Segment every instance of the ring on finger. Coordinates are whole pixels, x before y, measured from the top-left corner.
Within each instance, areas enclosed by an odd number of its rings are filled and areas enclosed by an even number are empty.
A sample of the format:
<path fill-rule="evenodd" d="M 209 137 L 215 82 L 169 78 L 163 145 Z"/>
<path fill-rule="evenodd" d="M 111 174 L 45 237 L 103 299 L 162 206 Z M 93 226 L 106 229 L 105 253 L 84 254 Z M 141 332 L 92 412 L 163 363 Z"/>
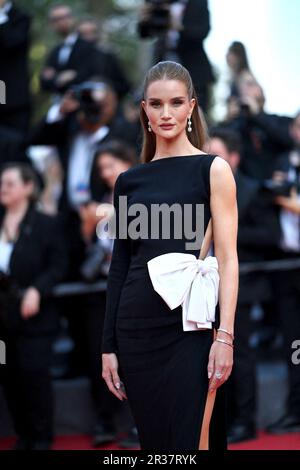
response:
<path fill-rule="evenodd" d="M 216 379 L 221 379 L 223 375 L 221 372 L 216 372 L 215 375 Z"/>

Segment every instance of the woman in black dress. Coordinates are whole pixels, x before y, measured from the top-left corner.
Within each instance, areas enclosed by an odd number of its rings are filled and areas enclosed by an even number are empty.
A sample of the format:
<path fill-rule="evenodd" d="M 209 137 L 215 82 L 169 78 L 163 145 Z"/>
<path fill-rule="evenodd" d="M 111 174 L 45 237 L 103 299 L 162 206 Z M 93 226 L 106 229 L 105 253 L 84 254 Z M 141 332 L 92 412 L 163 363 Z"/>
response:
<path fill-rule="evenodd" d="M 238 284 L 238 263 L 236 250 L 237 222 L 236 189 L 230 166 L 219 157 L 202 152 L 205 134 L 191 77 L 186 69 L 176 62 L 166 61 L 157 64 L 149 70 L 144 83 L 144 98 L 141 104 L 141 120 L 144 131 L 144 142 L 142 152 L 142 163 L 120 174 L 115 184 L 114 203 L 116 214 L 116 235 L 108 280 L 106 312 L 102 348 L 102 376 L 111 392 L 121 400 L 128 399 L 136 424 L 142 449 L 155 450 L 226 449 L 226 439 L 224 421 L 223 387 L 219 387 L 230 377 L 233 361 L 233 333 Z M 157 205 L 172 208 L 175 204 L 184 210 L 186 204 L 191 210 L 188 220 L 197 239 L 201 217 L 196 210 L 201 204 L 204 232 L 208 226 L 211 217 L 214 236 L 214 249 L 219 269 L 220 284 L 217 293 L 219 300 L 219 329 L 215 332 L 216 318 L 208 318 L 202 323 L 184 322 L 184 304 L 171 307 L 154 287 L 153 279 L 150 275 L 150 261 L 162 255 L 175 255 L 179 267 L 186 263 L 187 268 L 172 273 L 174 282 L 169 284 L 172 304 L 188 274 L 199 264 L 200 245 L 195 240 L 193 246 L 188 242 L 192 239 L 184 228 L 178 237 L 178 225 L 171 213 L 166 233 L 152 216 Z M 207 289 L 197 291 L 196 312 L 202 309 Z M 152 217 L 132 216 L 145 208 Z M 169 268 L 164 256 L 156 267 Z M 123 207 L 125 199 L 127 204 L 126 212 Z"/>

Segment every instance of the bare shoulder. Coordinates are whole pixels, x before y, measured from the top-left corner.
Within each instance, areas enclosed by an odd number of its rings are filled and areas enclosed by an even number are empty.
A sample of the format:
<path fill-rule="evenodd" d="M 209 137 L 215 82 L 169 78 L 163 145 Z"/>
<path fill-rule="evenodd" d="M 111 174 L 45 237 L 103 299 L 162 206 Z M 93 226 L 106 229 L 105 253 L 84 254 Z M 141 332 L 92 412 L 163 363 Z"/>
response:
<path fill-rule="evenodd" d="M 228 173 L 232 174 L 232 171 L 230 166 L 227 161 L 222 158 L 223 157 L 216 156 L 212 162 L 211 167 L 211 175 L 214 176 L 218 177 L 219 176 L 225 175 Z"/>
<path fill-rule="evenodd" d="M 233 173 L 231 168 L 228 162 L 221 157 L 216 156 L 213 161 L 211 165 L 210 172 L 210 186 L 212 201 L 217 200 L 227 204 L 230 201 L 236 201 L 236 185 Z"/>
<path fill-rule="evenodd" d="M 232 170 L 230 166 L 227 161 L 222 158 L 218 156 L 216 156 L 211 164 L 210 177 L 211 184 L 225 183 L 226 182 L 232 181 L 233 184 L 234 182 L 234 178 Z"/>

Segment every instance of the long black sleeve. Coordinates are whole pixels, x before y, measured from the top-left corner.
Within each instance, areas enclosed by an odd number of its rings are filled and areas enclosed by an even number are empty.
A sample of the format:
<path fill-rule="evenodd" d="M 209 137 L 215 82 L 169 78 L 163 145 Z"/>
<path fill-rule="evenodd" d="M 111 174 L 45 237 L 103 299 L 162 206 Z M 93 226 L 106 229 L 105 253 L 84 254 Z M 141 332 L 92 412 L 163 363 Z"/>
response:
<path fill-rule="evenodd" d="M 64 144 L 68 139 L 70 133 L 71 121 L 73 118 L 70 114 L 57 121 L 50 123 L 47 122 L 46 118 L 42 118 L 31 130 L 28 135 L 26 139 L 25 146 L 37 145 L 46 145 L 59 146 Z"/>
<path fill-rule="evenodd" d="M 183 19 L 183 29 L 180 34 L 186 40 L 199 42 L 204 40 L 208 35 L 210 31 L 210 17 L 207 0 L 188 0 Z"/>
<path fill-rule="evenodd" d="M 44 91 L 56 92 L 57 90 L 55 83 L 57 76 L 57 58 L 59 49 L 59 45 L 50 52 L 46 59 L 46 61 L 40 75 L 40 81 L 41 89 Z M 52 78 L 48 78 L 44 77 L 43 72 L 45 68 L 52 68 L 56 70 L 55 74 Z"/>
<path fill-rule="evenodd" d="M 289 130 L 292 120 L 293 119 L 289 117 L 276 115 L 272 114 L 268 114 L 264 112 L 261 112 L 256 115 L 252 116 L 252 121 L 262 129 L 266 132 L 267 136 L 276 144 L 282 146 L 283 148 L 290 149 L 293 147 L 293 141 Z"/>
<path fill-rule="evenodd" d="M 126 278 L 130 262 L 130 239 L 119 239 L 119 196 L 125 195 L 122 186 L 122 174 L 120 174 L 116 181 L 114 191 L 114 204 L 116 220 L 116 235 L 114 242 L 112 256 L 108 278 L 106 300 L 106 306 L 102 344 L 102 353 L 117 353 L 117 348 L 115 336 L 115 327 L 119 301 L 123 285 Z"/>

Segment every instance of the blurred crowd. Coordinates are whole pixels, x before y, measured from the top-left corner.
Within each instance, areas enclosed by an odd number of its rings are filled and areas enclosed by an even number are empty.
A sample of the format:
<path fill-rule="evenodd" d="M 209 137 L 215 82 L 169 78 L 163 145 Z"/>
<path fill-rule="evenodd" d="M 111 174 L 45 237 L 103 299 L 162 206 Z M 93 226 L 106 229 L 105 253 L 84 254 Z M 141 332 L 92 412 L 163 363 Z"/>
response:
<path fill-rule="evenodd" d="M 57 45 L 48 53 L 40 73 L 40 89 L 49 94 L 50 105 L 45 115 L 38 123 L 32 124 L 32 102 L 29 89 L 28 55 L 32 20 L 15 2 L 0 0 L 0 79 L 6 83 L 6 104 L 0 105 L 0 336 L 7 343 L 7 365 L 1 369 L 1 381 L 18 439 L 15 448 L 50 449 L 54 437 L 52 379 L 85 375 L 89 377 L 95 410 L 95 425 L 91 431 L 94 447 L 117 439 L 116 415 L 128 404 L 120 403 L 108 390 L 101 376 L 100 348 L 106 300 L 105 291 L 89 290 L 84 293 L 56 297 L 51 294 L 55 285 L 62 283 L 84 282 L 89 289 L 96 281 L 107 279 L 113 242 L 97 236 L 97 227 L 101 218 L 95 209 L 113 201 L 114 184 L 120 173 L 139 163 L 142 135 L 139 118 L 140 88 L 131 84 L 118 56 L 101 45 L 99 20 L 93 16 L 77 19 L 71 7 L 62 3 L 52 6 L 47 13 L 49 26 L 57 36 Z M 230 164 L 236 180 L 239 212 L 238 252 L 240 263 L 300 259 L 300 209 L 299 186 L 300 160 L 300 112 L 295 116 L 281 116 L 265 112 L 265 92 L 250 67 L 245 46 L 237 40 L 230 45 L 226 56 L 230 78 L 224 120 L 217 123 L 210 119 L 210 98 L 217 78 L 202 45 L 211 28 L 207 0 L 166 1 L 163 8 L 159 2 L 148 0 L 141 9 L 137 25 L 137 39 L 156 37 L 151 61 L 177 60 L 190 71 L 201 107 L 209 124 L 206 151 L 223 157 Z M 260 270 L 241 275 L 235 334 L 235 367 L 229 382 L 229 409 L 228 432 L 229 442 L 239 442 L 256 436 L 256 366 L 260 351 L 269 352 L 268 359 L 284 359 L 288 372 L 288 393 L 284 414 L 266 429 L 271 433 L 300 432 L 300 369 L 291 359 L 293 341 L 300 339 L 300 268 L 266 271 Z M 128 408 L 128 434 L 118 443 L 125 447 L 138 445 L 137 434 L 131 414 Z M 64 342 L 71 345 L 68 354 L 59 356 L 54 347 Z"/>

